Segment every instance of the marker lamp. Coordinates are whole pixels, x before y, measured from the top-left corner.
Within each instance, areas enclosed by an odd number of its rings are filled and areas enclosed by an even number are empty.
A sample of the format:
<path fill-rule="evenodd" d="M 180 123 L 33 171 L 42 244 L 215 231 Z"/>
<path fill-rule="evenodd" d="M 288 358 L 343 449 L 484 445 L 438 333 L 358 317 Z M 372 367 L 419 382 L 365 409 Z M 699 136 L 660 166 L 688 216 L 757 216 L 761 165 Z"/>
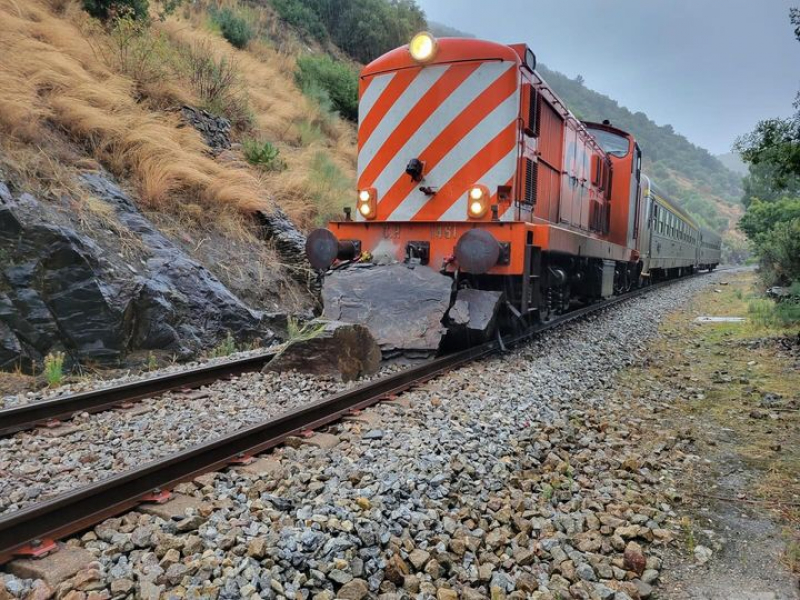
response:
<path fill-rule="evenodd" d="M 413 59 L 419 62 L 426 62 L 433 59 L 438 49 L 438 44 L 434 36 L 426 31 L 418 34 L 414 37 L 409 45 L 409 50 Z"/>

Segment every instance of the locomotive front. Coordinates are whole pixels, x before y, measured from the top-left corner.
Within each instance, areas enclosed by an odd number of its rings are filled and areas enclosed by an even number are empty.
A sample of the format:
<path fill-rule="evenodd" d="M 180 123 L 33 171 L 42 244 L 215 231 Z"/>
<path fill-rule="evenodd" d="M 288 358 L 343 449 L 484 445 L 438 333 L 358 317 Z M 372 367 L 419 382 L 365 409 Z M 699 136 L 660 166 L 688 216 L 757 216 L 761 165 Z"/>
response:
<path fill-rule="evenodd" d="M 525 245 L 526 226 L 516 221 L 514 202 L 525 183 L 518 181 L 521 127 L 521 68 L 535 69 L 535 59 L 526 46 L 512 47 L 480 40 L 442 39 L 424 33 L 415 37 L 409 46 L 392 51 L 367 66 L 360 75 L 358 185 L 353 204 L 345 209 L 343 220 L 330 223 L 328 228 L 312 232 L 307 243 L 308 258 L 316 269 L 327 269 L 339 261 L 402 262 L 425 265 L 440 272 L 504 275 L 522 274 L 522 254 L 510 252 L 511 245 Z"/>

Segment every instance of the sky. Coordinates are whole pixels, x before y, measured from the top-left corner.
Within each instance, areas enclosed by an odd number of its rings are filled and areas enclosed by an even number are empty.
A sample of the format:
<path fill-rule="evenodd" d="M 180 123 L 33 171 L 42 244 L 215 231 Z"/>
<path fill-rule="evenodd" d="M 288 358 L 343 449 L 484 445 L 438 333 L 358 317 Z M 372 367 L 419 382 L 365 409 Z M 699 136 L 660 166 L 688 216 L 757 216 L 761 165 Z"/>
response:
<path fill-rule="evenodd" d="M 528 43 L 540 62 L 571 77 L 583 75 L 587 86 L 611 97 L 630 110 L 644 112 L 659 125 L 670 124 L 692 142 L 716 154 L 729 152 L 736 137 L 752 130 L 760 119 L 793 115 L 793 103 L 800 88 L 800 47 L 789 21 L 789 7 L 800 6 L 799 0 L 417 0 L 428 18 L 483 38 L 505 43 Z"/>

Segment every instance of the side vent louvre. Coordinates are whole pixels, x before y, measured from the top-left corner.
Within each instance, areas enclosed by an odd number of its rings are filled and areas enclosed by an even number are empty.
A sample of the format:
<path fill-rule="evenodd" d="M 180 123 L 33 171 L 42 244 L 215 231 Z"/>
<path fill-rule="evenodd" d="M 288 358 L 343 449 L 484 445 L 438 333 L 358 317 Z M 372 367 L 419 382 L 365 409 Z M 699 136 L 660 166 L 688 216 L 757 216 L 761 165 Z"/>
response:
<path fill-rule="evenodd" d="M 532 205 L 536 205 L 538 182 L 538 163 L 535 162 L 529 159 L 525 159 L 525 195 L 524 200 L 525 204 Z"/>

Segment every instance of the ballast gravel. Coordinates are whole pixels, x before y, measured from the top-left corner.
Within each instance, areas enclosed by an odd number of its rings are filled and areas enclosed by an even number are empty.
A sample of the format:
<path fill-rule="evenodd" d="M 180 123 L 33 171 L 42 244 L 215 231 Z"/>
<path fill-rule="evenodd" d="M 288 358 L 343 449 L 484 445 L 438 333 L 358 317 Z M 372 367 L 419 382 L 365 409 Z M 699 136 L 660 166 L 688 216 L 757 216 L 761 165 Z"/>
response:
<path fill-rule="evenodd" d="M 0 515 L 11 512 L 70 490 L 141 466 L 146 463 L 212 440 L 232 431 L 239 430 L 353 387 L 364 382 L 343 383 L 337 379 L 295 373 L 254 372 L 184 393 L 173 392 L 137 403 L 131 408 L 93 414 L 83 413 L 55 429 L 37 429 L 0 439 Z M 400 365 L 386 365 L 375 377 L 385 376 L 400 369 Z"/>
<path fill-rule="evenodd" d="M 662 483 L 671 470 L 694 460 L 685 436 L 649 430 L 637 410 L 655 411 L 675 398 L 673 391 L 633 403 L 616 377 L 624 369 L 647 359 L 647 343 L 656 337 L 661 315 L 682 306 L 689 296 L 719 279 L 720 274 L 682 282 L 553 332 L 524 347 L 457 370 L 371 410 L 367 422 L 346 421 L 331 428 L 341 441 L 330 451 L 307 445 L 280 448 L 269 457 L 279 462 L 278 470 L 259 475 L 238 467 L 200 477 L 175 491 L 195 498 L 197 508 L 170 522 L 137 510 L 104 523 L 67 544 L 86 548 L 96 556 L 95 563 L 52 591 L 43 583 L 3 576 L 11 597 L 48 592 L 67 600 L 132 599 L 294 599 L 435 598 L 439 600 L 502 598 L 633 600 L 650 597 L 661 567 L 660 550 L 673 539 L 671 500 Z M 164 424 L 153 418 L 150 427 L 137 431 L 151 445 L 174 445 L 175 420 Z M 108 435 L 83 448 L 98 453 L 101 466 L 120 459 L 108 447 L 120 438 Z M 226 398 L 262 396 L 244 377 Z M 70 457 L 67 447 L 49 455 L 46 447 L 36 450 L 42 458 Z"/>

